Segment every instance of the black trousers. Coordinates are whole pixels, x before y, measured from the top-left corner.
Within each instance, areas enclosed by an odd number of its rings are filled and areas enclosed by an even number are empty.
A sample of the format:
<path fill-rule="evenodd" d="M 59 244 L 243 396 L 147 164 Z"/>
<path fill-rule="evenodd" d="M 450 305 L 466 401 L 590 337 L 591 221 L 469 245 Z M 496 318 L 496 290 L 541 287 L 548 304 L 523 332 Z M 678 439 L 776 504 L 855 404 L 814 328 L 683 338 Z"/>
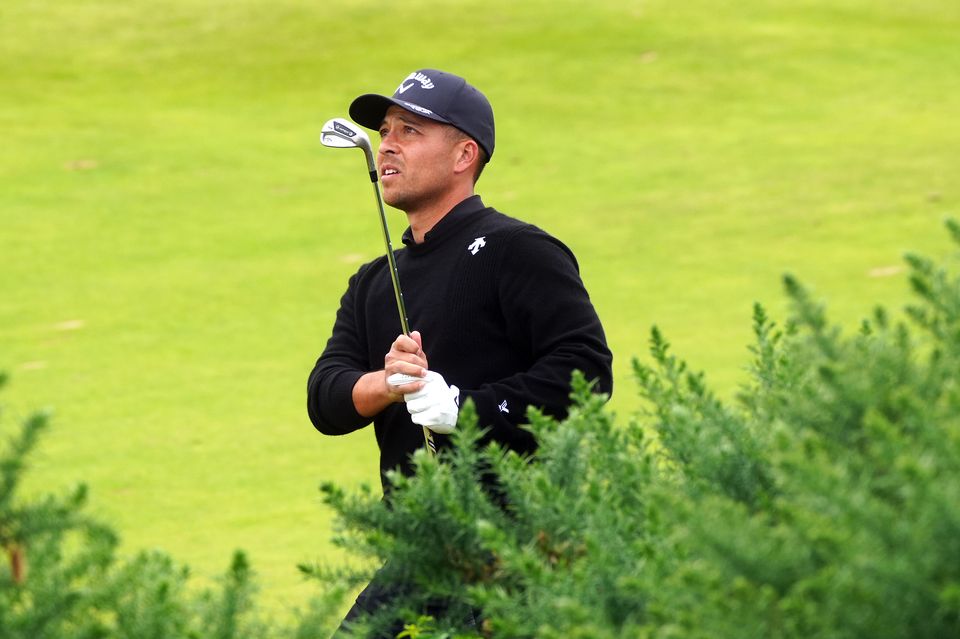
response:
<path fill-rule="evenodd" d="M 393 587 L 387 587 L 379 584 L 375 576 L 368 586 L 358 595 L 353 605 L 334 634 L 332 639 L 344 639 L 355 636 L 350 629 L 351 625 L 359 619 L 373 613 L 382 607 L 391 604 L 402 592 L 399 588 Z M 372 639 L 394 639 L 403 629 L 403 621 L 398 619 L 390 623 L 389 627 L 376 634 Z"/>
<path fill-rule="evenodd" d="M 343 639 L 354 638 L 359 639 L 350 629 L 351 624 L 361 618 L 374 613 L 381 608 L 391 604 L 407 591 L 404 587 L 383 584 L 378 580 L 379 572 L 357 597 L 355 602 L 331 639 Z M 386 628 L 382 629 L 367 639 L 394 639 L 404 628 L 405 622 L 401 618 L 389 622 Z M 449 607 L 449 602 L 442 602 L 438 601 L 428 604 L 423 614 L 438 618 L 446 612 Z M 466 626 L 476 628 L 479 611 L 472 611 L 465 620 Z"/>

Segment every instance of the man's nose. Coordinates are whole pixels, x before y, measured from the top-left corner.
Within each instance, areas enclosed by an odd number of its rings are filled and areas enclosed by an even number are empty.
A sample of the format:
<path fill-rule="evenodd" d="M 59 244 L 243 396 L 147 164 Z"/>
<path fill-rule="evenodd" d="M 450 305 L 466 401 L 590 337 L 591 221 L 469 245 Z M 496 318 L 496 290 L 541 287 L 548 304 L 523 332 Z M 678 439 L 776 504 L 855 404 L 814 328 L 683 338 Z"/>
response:
<path fill-rule="evenodd" d="M 388 131 L 382 135 L 380 141 L 378 149 L 378 153 L 381 154 L 395 153 L 395 147 L 392 134 Z"/>

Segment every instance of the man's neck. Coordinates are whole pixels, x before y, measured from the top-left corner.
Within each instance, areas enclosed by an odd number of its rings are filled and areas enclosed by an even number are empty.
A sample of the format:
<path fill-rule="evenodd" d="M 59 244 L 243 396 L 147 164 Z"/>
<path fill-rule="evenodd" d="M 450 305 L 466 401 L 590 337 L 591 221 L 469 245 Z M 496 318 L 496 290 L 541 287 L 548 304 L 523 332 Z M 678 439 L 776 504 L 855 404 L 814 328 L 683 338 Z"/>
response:
<path fill-rule="evenodd" d="M 415 243 L 419 244 L 423 242 L 426 234 L 458 204 L 474 194 L 471 190 L 453 192 L 446 197 L 434 202 L 429 206 L 406 212 L 412 235 Z"/>

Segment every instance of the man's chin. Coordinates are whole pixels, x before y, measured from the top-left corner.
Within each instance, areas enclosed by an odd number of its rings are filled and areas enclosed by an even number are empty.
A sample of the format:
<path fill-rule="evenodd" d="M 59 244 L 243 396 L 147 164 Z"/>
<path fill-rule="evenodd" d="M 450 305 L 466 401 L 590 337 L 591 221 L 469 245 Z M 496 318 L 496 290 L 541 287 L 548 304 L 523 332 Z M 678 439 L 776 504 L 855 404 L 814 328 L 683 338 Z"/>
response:
<path fill-rule="evenodd" d="M 389 197 L 384 193 L 384 203 L 388 206 L 395 209 L 400 210 L 404 210 L 404 204 L 402 199 L 395 198 Z"/>
<path fill-rule="evenodd" d="M 403 197 L 403 195 L 394 192 L 384 191 L 383 195 L 383 199 L 386 205 L 398 210 L 405 211 L 409 210 L 410 198 Z"/>

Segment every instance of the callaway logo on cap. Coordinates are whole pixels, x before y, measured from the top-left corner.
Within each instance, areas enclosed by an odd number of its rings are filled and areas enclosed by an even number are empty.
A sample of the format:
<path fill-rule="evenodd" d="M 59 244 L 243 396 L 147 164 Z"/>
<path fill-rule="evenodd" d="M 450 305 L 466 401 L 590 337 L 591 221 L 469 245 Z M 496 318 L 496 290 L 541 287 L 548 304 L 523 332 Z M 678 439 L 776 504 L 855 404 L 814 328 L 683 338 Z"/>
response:
<path fill-rule="evenodd" d="M 349 112 L 352 119 L 363 126 L 375 130 L 379 129 L 388 107 L 395 105 L 424 117 L 455 126 L 475 140 L 486 153 L 488 162 L 493 153 L 495 144 L 495 128 L 492 108 L 484 95 L 460 76 L 432 69 L 421 69 L 410 74 L 400 83 L 392 97 L 375 94 L 364 94 L 355 99 L 350 106 Z"/>
<path fill-rule="evenodd" d="M 413 82 L 419 82 L 424 89 L 431 89 L 435 86 L 432 82 L 429 77 L 420 72 L 415 72 L 410 74 L 398 88 L 395 94 L 402 94 L 414 85 Z M 408 84 L 406 83 L 409 81 L 413 81 Z"/>

